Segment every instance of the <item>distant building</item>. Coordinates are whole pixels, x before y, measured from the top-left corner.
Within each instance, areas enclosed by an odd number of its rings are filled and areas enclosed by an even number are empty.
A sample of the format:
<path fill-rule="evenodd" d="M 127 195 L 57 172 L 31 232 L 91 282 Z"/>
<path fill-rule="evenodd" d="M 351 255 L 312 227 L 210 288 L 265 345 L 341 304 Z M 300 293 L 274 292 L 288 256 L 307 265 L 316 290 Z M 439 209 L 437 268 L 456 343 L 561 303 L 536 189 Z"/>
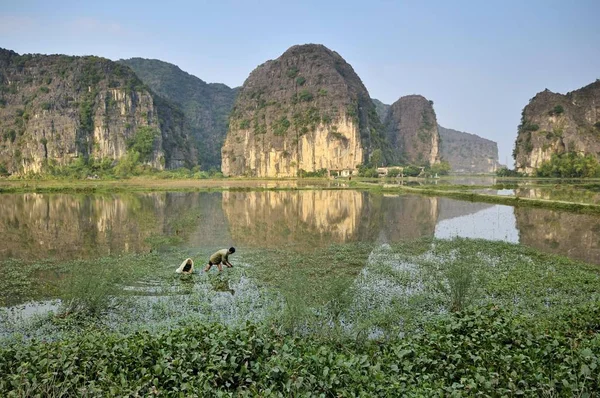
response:
<path fill-rule="evenodd" d="M 328 172 L 330 178 L 333 177 L 349 177 L 353 175 L 357 175 L 359 170 L 355 169 L 329 169 Z"/>

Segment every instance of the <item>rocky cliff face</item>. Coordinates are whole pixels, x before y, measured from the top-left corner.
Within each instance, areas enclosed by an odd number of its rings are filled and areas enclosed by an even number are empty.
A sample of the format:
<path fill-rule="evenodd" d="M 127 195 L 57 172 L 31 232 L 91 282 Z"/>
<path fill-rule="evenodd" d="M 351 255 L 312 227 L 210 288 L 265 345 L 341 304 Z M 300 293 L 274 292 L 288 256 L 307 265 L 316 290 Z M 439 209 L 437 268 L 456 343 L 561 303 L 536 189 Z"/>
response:
<path fill-rule="evenodd" d="M 402 97 L 391 106 L 385 119 L 385 125 L 388 139 L 399 155 L 399 160 L 404 163 L 422 165 L 440 163 L 440 139 L 437 126 L 437 121 L 432 102 L 419 95 L 410 95 Z"/>
<path fill-rule="evenodd" d="M 365 87 L 350 65 L 338 54 L 321 45 L 310 45 L 293 46 L 276 60 L 267 61 L 252 72 L 241 88 L 230 117 L 228 133 L 222 150 L 222 170 L 225 175 L 244 175 L 266 177 L 281 177 L 296 176 L 300 171 L 313 172 L 322 169 L 336 170 L 351 169 L 367 161 L 373 150 L 382 146 L 381 124 Z"/>
<path fill-rule="evenodd" d="M 157 60 L 137 58 L 118 61 L 130 67 L 143 82 L 154 92 L 176 104 L 181 108 L 191 128 L 198 156 L 198 162 L 204 170 L 213 167 L 221 168 L 221 150 L 226 135 L 229 116 L 239 89 L 216 83 L 209 84 L 196 77 L 185 72 L 175 65 Z"/>
<path fill-rule="evenodd" d="M 438 129 L 441 141 L 440 148 L 442 158 L 449 163 L 453 172 L 458 173 L 494 173 L 498 167 L 498 150 L 497 143 L 493 141 L 485 139 L 476 135 L 445 128 L 438 125 Z"/>
<path fill-rule="evenodd" d="M 126 154 L 129 144 L 140 127 L 150 127 L 156 134 L 152 149 L 144 162 L 160 169 L 194 164 L 194 154 L 188 142 L 188 133 L 182 113 L 153 94 L 146 88 L 130 69 L 106 59 L 95 57 L 74 57 L 58 55 L 20 55 L 8 50 L 0 49 L 0 164 L 10 173 L 40 172 L 47 164 L 66 165 L 78 158 L 108 159 L 117 160 Z"/>
<path fill-rule="evenodd" d="M 521 123 L 519 127 L 515 148 L 513 154 L 518 172 L 533 173 L 545 161 L 549 161 L 552 155 L 571 151 L 583 154 L 591 154 L 600 160 L 600 79 L 592 84 L 564 95 L 546 90 L 537 94 L 523 110 Z"/>
<path fill-rule="evenodd" d="M 372 98 L 372 101 L 375 106 L 377 114 L 379 117 L 380 121 L 385 121 L 387 114 L 389 110 L 390 106 L 389 104 L 386 104 L 376 99 Z"/>

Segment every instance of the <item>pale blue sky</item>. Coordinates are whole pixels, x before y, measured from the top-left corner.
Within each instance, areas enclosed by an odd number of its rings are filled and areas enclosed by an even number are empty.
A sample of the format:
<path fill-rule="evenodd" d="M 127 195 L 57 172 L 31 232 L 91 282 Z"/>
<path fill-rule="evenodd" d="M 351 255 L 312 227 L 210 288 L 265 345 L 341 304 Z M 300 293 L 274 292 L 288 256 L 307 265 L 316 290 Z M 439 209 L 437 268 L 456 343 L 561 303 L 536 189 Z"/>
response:
<path fill-rule="evenodd" d="M 600 0 L 410 1 L 237 1 L 156 2 L 114 1 L 21 1 L 0 0 L 0 46 L 22 53 L 60 53 L 78 55 L 92 54 L 114 59 L 136 57 L 155 58 L 176 64 L 186 71 L 208 82 L 221 82 L 233 87 L 241 85 L 253 68 L 269 59 L 274 59 L 294 44 L 320 43 L 336 51 L 352 65 L 373 97 L 390 104 L 403 95 L 419 93 L 434 101 L 439 123 L 446 127 L 470 132 L 498 142 L 501 162 L 512 163 L 511 154 L 521 110 L 536 93 L 545 89 L 563 93 L 579 88 L 600 78 Z"/>

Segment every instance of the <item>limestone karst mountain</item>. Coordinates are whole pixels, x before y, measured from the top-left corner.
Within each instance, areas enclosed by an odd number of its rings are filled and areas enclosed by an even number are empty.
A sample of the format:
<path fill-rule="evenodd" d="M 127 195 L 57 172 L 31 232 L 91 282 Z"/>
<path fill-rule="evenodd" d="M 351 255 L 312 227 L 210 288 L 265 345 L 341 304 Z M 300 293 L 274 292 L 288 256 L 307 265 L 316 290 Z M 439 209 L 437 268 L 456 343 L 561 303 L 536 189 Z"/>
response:
<path fill-rule="evenodd" d="M 493 173 L 499 168 L 498 155 L 498 147 L 496 142 L 468 133 L 446 128 L 438 125 L 441 143 L 440 148 L 442 158 L 450 164 L 453 173 L 463 173 L 467 174 L 480 173 Z"/>
<path fill-rule="evenodd" d="M 221 164 L 221 150 L 227 130 L 228 118 L 239 88 L 231 88 L 224 84 L 218 83 L 207 83 L 197 77 L 182 71 L 178 66 L 158 60 L 138 58 L 117 61 L 130 67 L 142 81 L 154 92 L 178 105 L 182 110 L 190 126 L 198 156 L 198 162 L 203 169 L 220 168 Z"/>
<path fill-rule="evenodd" d="M 440 140 L 436 116 L 433 107 L 433 102 L 420 95 L 410 95 L 402 97 L 390 106 L 384 122 L 388 140 L 397 153 L 401 162 L 424 166 L 440 163 Z"/>
<path fill-rule="evenodd" d="M 304 172 L 317 172 L 322 169 L 333 170 L 354 170 L 358 165 L 366 163 L 376 149 L 384 149 L 382 127 L 373 104 L 365 87 L 350 65 L 337 53 L 321 45 L 307 44 L 292 47 L 277 59 L 268 61 L 256 68 L 247 79 L 240 91 L 231 114 L 227 136 L 222 151 L 222 170 L 225 175 L 241 175 L 265 177 L 283 177 L 294 176 Z"/>
<path fill-rule="evenodd" d="M 181 112 L 145 87 L 133 72 L 127 67 L 106 59 L 92 56 L 82 57 L 32 54 L 20 55 L 10 50 L 0 49 L 0 165 L 4 173 L 18 173 L 41 172 L 46 165 L 67 165 L 79 159 L 89 159 L 114 161 L 122 158 L 135 140 L 140 128 L 149 140 L 144 145 L 142 162 L 159 169 L 194 165 L 195 159 L 193 148 L 189 143 L 188 129 Z"/>
<path fill-rule="evenodd" d="M 564 95 L 552 92 L 547 89 L 533 97 L 523 111 L 513 154 L 518 171 L 530 174 L 535 172 L 544 162 L 550 160 L 553 154 L 560 154 L 568 152 L 591 155 L 600 160 L 600 79 L 593 83 Z"/>
<path fill-rule="evenodd" d="M 453 173 L 494 173 L 498 167 L 498 150 L 496 142 L 481 137 L 477 135 L 446 128 L 442 127 L 438 123 L 437 127 L 440 139 L 439 146 L 439 151 L 441 159 L 448 162 Z M 371 99 L 376 107 L 379 116 L 382 121 L 386 121 L 391 105 L 386 104 L 376 99 Z M 419 101 L 426 107 L 425 101 Z M 417 113 L 411 117 L 418 118 Z"/>

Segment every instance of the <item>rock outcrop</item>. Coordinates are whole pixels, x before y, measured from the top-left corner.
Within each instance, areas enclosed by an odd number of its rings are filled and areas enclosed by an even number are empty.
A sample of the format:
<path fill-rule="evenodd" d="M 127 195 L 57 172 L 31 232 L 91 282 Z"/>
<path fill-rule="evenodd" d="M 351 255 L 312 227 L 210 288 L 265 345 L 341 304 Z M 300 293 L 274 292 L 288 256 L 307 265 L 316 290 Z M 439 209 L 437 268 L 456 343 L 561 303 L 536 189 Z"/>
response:
<path fill-rule="evenodd" d="M 423 166 L 435 164 L 440 162 L 440 139 L 437 126 L 437 121 L 432 102 L 420 95 L 411 95 L 402 97 L 391 106 L 385 119 L 385 126 L 388 139 L 398 154 L 400 162 L 414 164 Z"/>
<path fill-rule="evenodd" d="M 499 168 L 498 155 L 498 147 L 496 142 L 477 136 L 477 135 L 446 128 L 438 125 L 438 129 L 441 141 L 440 148 L 442 158 L 450 164 L 453 173 L 493 173 Z"/>
<path fill-rule="evenodd" d="M 323 169 L 332 170 L 354 169 L 367 161 L 374 150 L 383 147 L 381 125 L 374 106 L 365 87 L 350 65 L 338 54 L 321 45 L 309 44 L 293 46 L 277 59 L 268 61 L 255 69 L 246 80 L 238 95 L 230 117 L 228 133 L 222 150 L 222 170 L 225 175 L 242 175 L 264 177 L 285 177 L 296 176 L 302 172 L 315 172 Z"/>
<path fill-rule="evenodd" d="M 0 165 L 9 173 L 41 172 L 46 165 L 66 165 L 77 159 L 84 158 L 118 160 L 124 156 L 140 128 L 146 127 L 155 137 L 143 161 L 158 169 L 188 166 L 194 163 L 195 155 L 188 141 L 188 130 L 181 112 L 148 90 L 129 68 L 106 59 L 92 56 L 78 57 L 59 55 L 20 54 L 0 48 Z"/>
<path fill-rule="evenodd" d="M 229 115 L 239 88 L 232 88 L 220 83 L 207 83 L 200 79 L 181 70 L 178 66 L 158 60 L 138 58 L 117 61 L 130 67 L 141 80 L 154 92 L 178 105 L 182 110 L 190 126 L 198 156 L 198 162 L 204 169 L 221 168 L 221 150 L 226 135 Z"/>
<path fill-rule="evenodd" d="M 544 162 L 550 160 L 553 154 L 559 154 L 567 152 L 574 152 L 582 154 L 590 154 L 600 160 L 600 79 L 595 82 L 582 88 L 563 95 L 546 90 L 537 94 L 523 110 L 513 155 L 516 160 L 516 170 L 529 174 L 534 173 Z"/>

